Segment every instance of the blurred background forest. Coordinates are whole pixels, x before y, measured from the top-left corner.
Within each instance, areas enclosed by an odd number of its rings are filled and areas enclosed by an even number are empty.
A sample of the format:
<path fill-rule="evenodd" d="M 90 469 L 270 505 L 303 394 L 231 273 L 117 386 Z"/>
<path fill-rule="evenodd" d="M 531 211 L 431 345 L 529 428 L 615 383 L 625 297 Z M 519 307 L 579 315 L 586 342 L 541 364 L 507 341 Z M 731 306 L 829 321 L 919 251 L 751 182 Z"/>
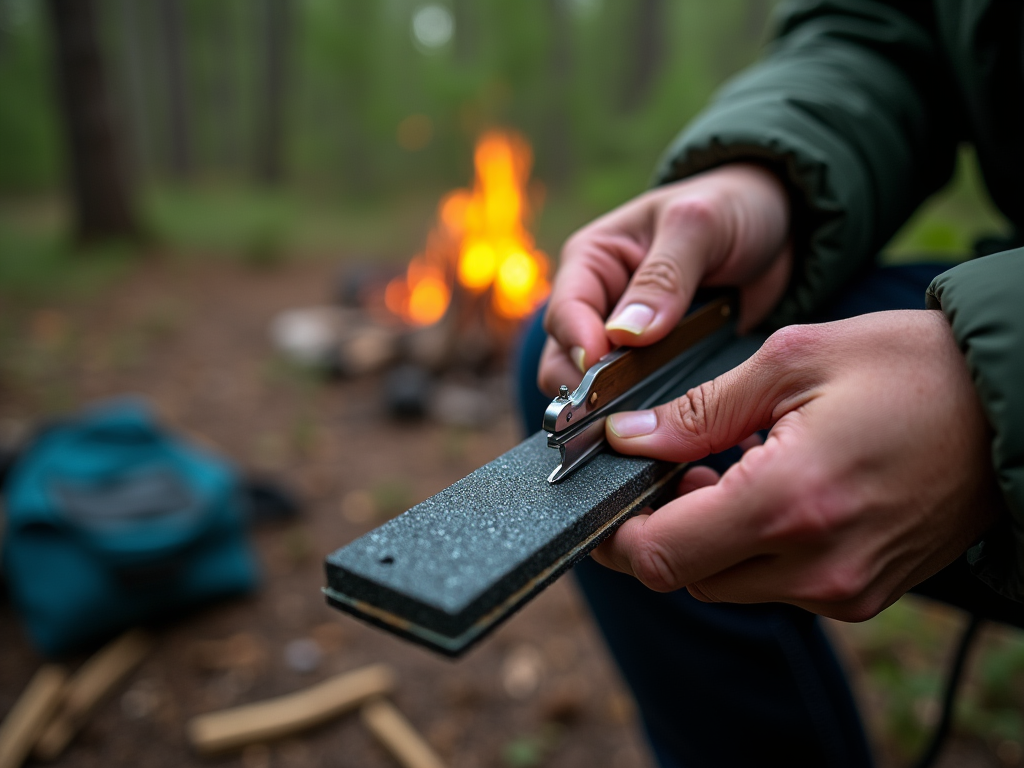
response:
<path fill-rule="evenodd" d="M 553 253 L 566 232 L 643 189 L 660 150 L 709 97 L 716 85 L 755 57 L 773 4 L 768 0 L 707 4 L 586 0 L 517 3 L 460 1 L 425 5 L 411 0 L 218 2 L 98 0 L 96 21 L 107 82 L 141 224 L 162 245 L 268 256 L 268 252 L 368 250 L 390 257 L 409 256 L 421 240 L 439 194 L 472 178 L 472 143 L 487 126 L 511 126 L 524 133 L 534 146 L 537 190 L 546 199 L 538 238 Z M 61 193 L 69 165 L 54 76 L 54 42 L 44 4 L 27 0 L 1 0 L 0 5 L 0 140 L 9 150 L 0 154 L 0 241 L 6 278 L 45 257 L 67 231 L 69 213 Z"/>
<path fill-rule="evenodd" d="M 713 4 L 610 0 L 558 0 L 421 3 L 412 0 L 330 1 L 95 0 L 95 23 L 117 148 L 123 160 L 136 221 L 149 246 L 270 261 L 298 254 L 351 254 L 403 260 L 421 243 L 440 193 L 470 180 L 473 142 L 487 126 L 509 126 L 524 133 L 535 149 L 534 191 L 544 202 L 536 226 L 539 245 L 552 256 L 572 229 L 644 189 L 660 151 L 726 78 L 754 59 L 766 37 L 773 0 L 727 0 Z M 55 44 L 44 2 L 0 0 L 0 178 L 0 280 L 9 292 L 46 290 L 85 279 L 78 268 L 56 269 L 66 255 L 74 222 L 67 195 L 68 145 L 58 97 Z M 974 232 L 996 221 L 980 201 L 970 163 L 936 217 L 923 217 L 895 250 L 964 253 Z M 85 271 L 118 262 L 134 248 L 125 243 L 94 255 Z"/>
<path fill-rule="evenodd" d="M 35 0 L 0 0 L 0 424 L 27 422 L 112 391 L 137 390 L 152 395 L 171 419 L 204 430 L 241 462 L 292 473 L 323 512 L 319 539 L 308 527 L 265 546 L 303 577 L 301 589 L 318 598 L 320 546 L 338 546 L 339 530 L 352 537 L 471 470 L 516 436 L 508 420 L 498 441 L 451 431 L 423 436 L 415 455 L 448 462 L 443 474 L 424 469 L 420 478 L 337 476 L 343 461 L 323 448 L 345 444 L 335 423 L 371 435 L 381 431 L 328 387 L 266 361 L 266 317 L 291 303 L 327 300 L 318 291 L 339 264 L 404 263 L 422 247 L 443 194 L 472 180 L 474 143 L 484 129 L 497 126 L 519 130 L 533 146 L 536 243 L 554 259 L 568 233 L 644 189 L 661 150 L 727 78 L 755 59 L 766 41 L 774 0 L 445 0 L 94 0 L 95 36 L 131 224 L 122 236 L 79 239 L 70 182 L 72 163 L 58 77 L 60 57 L 48 4 Z M 886 759 L 898 764 L 916 752 L 936 719 L 941 670 L 960 619 L 943 608 L 903 601 L 870 623 L 836 629 L 854 669 L 869 721 Z M 960 710 L 958 750 L 964 765 L 1019 765 L 1024 753 L 1020 704 L 1024 689 L 1024 643 L 1006 631 L 987 633 Z M 980 184 L 970 151 L 964 150 L 954 184 L 927 204 L 897 237 L 886 257 L 896 261 L 924 254 L 952 260 L 966 255 L 975 236 L 1003 228 Z M 370 517 L 339 518 L 335 495 L 367 492 L 388 500 Z M 503 765 L 540 765 L 525 735 L 526 758 L 503 758 Z M 237 366 L 220 363 L 241 345 L 247 347 Z M 312 262 L 331 265 L 287 277 Z M 222 344 L 206 343 L 224 327 Z"/>

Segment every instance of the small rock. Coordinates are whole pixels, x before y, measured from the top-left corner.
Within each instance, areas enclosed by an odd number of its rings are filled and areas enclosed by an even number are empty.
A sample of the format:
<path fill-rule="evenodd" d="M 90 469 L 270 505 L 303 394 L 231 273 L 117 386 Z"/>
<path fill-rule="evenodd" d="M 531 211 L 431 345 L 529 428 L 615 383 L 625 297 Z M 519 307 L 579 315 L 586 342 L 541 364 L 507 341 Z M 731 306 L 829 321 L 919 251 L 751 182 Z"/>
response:
<path fill-rule="evenodd" d="M 338 343 L 344 326 L 350 321 L 351 313 L 333 306 L 318 306 L 285 311 L 277 315 L 271 323 L 270 334 L 273 344 L 286 358 L 300 365 L 318 367 L 331 367 L 335 364 Z"/>
<path fill-rule="evenodd" d="M 396 419 L 409 420 L 422 418 L 427 412 L 433 385 L 432 378 L 426 369 L 413 365 L 401 365 L 389 372 L 385 378 L 383 387 L 385 408 L 388 414 Z"/>
<path fill-rule="evenodd" d="M 323 654 L 320 647 L 315 640 L 308 638 L 291 640 L 286 646 L 284 652 L 285 662 L 289 669 L 302 673 L 309 673 L 315 671 L 319 666 L 322 660 Z"/>
<path fill-rule="evenodd" d="M 376 514 L 372 493 L 366 490 L 361 489 L 348 492 L 341 500 L 341 512 L 345 519 L 356 524 L 364 524 L 372 521 Z"/>
<path fill-rule="evenodd" d="M 544 672 L 544 661 L 540 652 L 535 646 L 523 644 L 513 649 L 503 662 L 502 671 L 502 680 L 503 688 L 510 698 L 518 700 L 524 700 L 530 697 L 539 689 Z"/>
<path fill-rule="evenodd" d="M 429 412 L 431 417 L 438 422 L 450 426 L 478 429 L 488 426 L 495 413 L 494 403 L 485 392 L 473 387 L 454 383 L 445 383 L 437 387 L 429 404 Z"/>
<path fill-rule="evenodd" d="M 340 339 L 337 347 L 335 364 L 338 373 L 344 376 L 353 377 L 370 374 L 378 371 L 394 361 L 398 354 L 398 333 L 393 329 L 370 325 L 354 328 Z"/>
<path fill-rule="evenodd" d="M 146 718 L 153 714 L 161 704 L 162 694 L 156 681 L 149 679 L 144 679 L 139 681 L 121 696 L 121 711 L 129 720 L 140 720 Z"/>

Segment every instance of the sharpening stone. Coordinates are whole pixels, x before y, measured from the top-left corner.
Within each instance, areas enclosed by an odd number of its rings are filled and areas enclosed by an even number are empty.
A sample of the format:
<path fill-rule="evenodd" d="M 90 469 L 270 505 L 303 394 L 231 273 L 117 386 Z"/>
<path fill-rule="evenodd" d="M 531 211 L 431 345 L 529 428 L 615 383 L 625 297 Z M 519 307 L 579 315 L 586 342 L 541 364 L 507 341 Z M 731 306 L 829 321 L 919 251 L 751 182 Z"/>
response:
<path fill-rule="evenodd" d="M 663 491 L 672 488 L 686 466 L 603 452 L 559 483 L 551 484 L 546 479 L 558 460 L 558 451 L 549 447 L 543 431 L 430 498 L 326 557 L 327 603 L 377 626 L 449 656 L 458 656 L 500 624 L 595 547 L 628 517 L 657 502 Z M 665 401 L 740 364 L 758 349 L 765 337 L 747 336 L 734 339 L 693 371 Z"/>

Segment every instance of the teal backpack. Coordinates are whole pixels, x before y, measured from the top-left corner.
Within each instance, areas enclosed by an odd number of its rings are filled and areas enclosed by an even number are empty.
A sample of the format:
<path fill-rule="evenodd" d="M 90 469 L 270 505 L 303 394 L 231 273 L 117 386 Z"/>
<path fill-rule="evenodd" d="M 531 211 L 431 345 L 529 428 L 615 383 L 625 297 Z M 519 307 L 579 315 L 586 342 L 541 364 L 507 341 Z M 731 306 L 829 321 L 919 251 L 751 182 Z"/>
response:
<path fill-rule="evenodd" d="M 108 401 L 42 430 L 13 462 L 2 490 L 7 519 L 2 548 L 2 567 L 12 599 L 34 644 L 48 656 L 99 643 L 126 628 L 167 618 L 199 604 L 252 590 L 258 583 L 257 564 L 247 539 L 248 497 L 238 472 L 224 459 L 165 431 L 142 400 L 124 398 Z"/>

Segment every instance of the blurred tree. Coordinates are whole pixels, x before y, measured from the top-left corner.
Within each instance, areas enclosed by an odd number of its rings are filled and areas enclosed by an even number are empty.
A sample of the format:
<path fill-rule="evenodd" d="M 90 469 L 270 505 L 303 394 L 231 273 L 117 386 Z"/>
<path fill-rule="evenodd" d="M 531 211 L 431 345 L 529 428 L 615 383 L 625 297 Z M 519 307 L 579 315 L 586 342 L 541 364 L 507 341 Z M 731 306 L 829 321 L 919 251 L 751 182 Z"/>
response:
<path fill-rule="evenodd" d="M 160 7 L 169 101 L 168 108 L 170 139 L 170 169 L 174 177 L 182 181 L 189 176 L 192 168 L 189 101 L 188 95 L 183 11 L 180 0 L 161 0 Z"/>
<path fill-rule="evenodd" d="M 120 44 L 121 65 L 117 67 L 120 71 L 124 81 L 123 86 L 127 106 L 131 151 L 129 174 L 136 183 L 149 156 L 148 115 L 147 91 L 144 74 L 141 27 L 138 11 L 138 0 L 119 0 L 118 11 L 121 25 Z"/>
<path fill-rule="evenodd" d="M 257 147 L 257 177 L 260 182 L 272 185 L 280 183 L 284 175 L 284 128 L 287 117 L 287 81 L 289 69 L 291 20 L 289 0 L 265 0 L 264 9 L 266 35 L 265 74 L 262 109 L 258 124 L 259 136 Z"/>
<path fill-rule="evenodd" d="M 569 102 L 572 72 L 571 51 L 572 26 L 566 0 L 547 0 L 550 23 L 549 85 L 550 103 L 544 136 L 548 156 L 547 175 L 549 183 L 557 187 L 563 187 L 568 183 L 573 171 L 572 165 Z"/>
<path fill-rule="evenodd" d="M 218 49 L 217 66 L 213 74 L 214 81 L 211 96 L 210 111 L 216 116 L 217 128 L 217 144 L 216 157 L 223 168 L 233 168 L 241 161 L 238 150 L 240 127 L 238 119 L 239 89 L 237 66 L 238 34 L 236 27 L 238 19 L 237 8 L 234 3 L 220 2 L 209 7 L 212 16 L 212 36 Z"/>
<path fill-rule="evenodd" d="M 635 5 L 630 56 L 626 60 L 627 75 L 622 82 L 624 86 L 622 104 L 625 111 L 633 111 L 642 106 L 648 97 L 664 63 L 665 55 L 665 36 L 666 8 L 664 0 L 638 0 Z"/>
<path fill-rule="evenodd" d="M 477 26 L 476 9 L 474 0 L 453 0 L 453 6 L 455 27 L 454 31 L 455 53 L 456 61 L 463 66 L 472 64 L 476 57 L 478 34 Z"/>
<path fill-rule="evenodd" d="M 120 108 L 143 179 L 158 187 L 169 178 L 204 184 L 280 183 L 298 195 L 315 190 L 370 205 L 416 194 L 435 195 L 470 178 L 473 139 L 488 126 L 503 125 L 521 130 L 535 146 L 536 176 L 551 185 L 555 200 L 565 195 L 591 209 L 609 206 L 641 190 L 660 149 L 706 101 L 716 84 L 752 59 L 773 0 L 719 0 L 714 3 L 675 3 L 662 0 L 391 0 L 93 0 L 115 108 Z M 46 89 L 50 55 L 44 2 L 0 0 L 0 147 L 19 149 L 0 153 L 0 192 L 41 192 L 54 187 L 66 158 L 59 152 L 62 124 Z M 423 38 L 416 30 L 416 17 L 431 8 L 434 20 L 449 20 Z M 428 126 L 414 144 L 399 141 L 400 125 Z"/>
<path fill-rule="evenodd" d="M 70 153 L 72 185 L 77 217 L 77 238 L 82 242 L 114 237 L 137 236 L 139 228 L 122 150 L 124 143 L 118 131 L 104 73 L 98 42 L 93 0 L 49 0 L 49 10 L 55 36 L 56 71 Z"/>

